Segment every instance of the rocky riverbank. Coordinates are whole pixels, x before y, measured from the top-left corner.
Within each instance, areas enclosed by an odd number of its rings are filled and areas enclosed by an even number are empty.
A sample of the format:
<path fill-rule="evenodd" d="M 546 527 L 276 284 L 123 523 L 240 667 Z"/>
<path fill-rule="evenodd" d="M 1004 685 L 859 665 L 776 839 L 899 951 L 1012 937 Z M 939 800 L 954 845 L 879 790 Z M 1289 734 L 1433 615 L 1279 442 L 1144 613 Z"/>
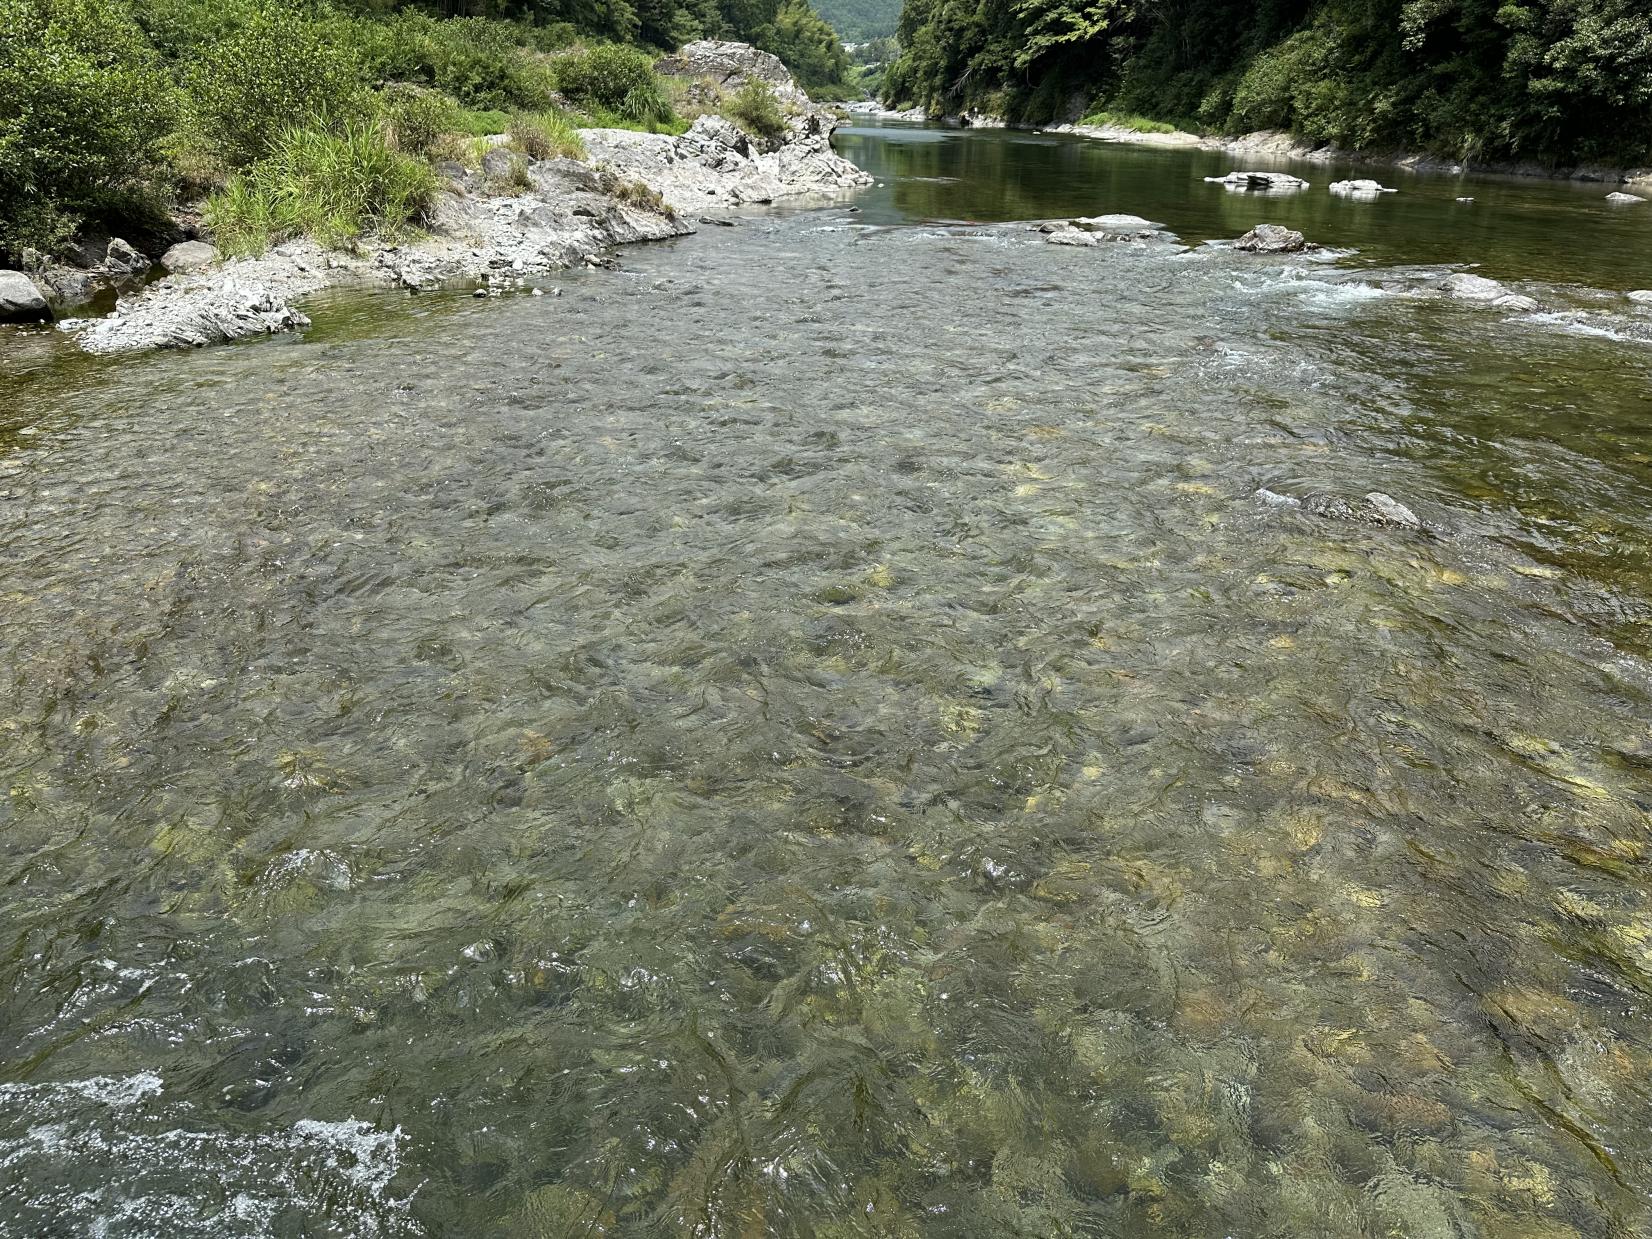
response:
<path fill-rule="evenodd" d="M 597 265 L 612 246 L 691 234 L 710 212 L 804 196 L 836 194 L 871 183 L 871 177 L 832 152 L 829 141 L 836 115 L 813 104 L 774 57 L 742 44 L 707 42 L 691 45 L 661 63 L 661 71 L 736 86 L 751 76 L 769 83 L 788 111 L 786 131 L 767 141 L 752 137 L 722 116 L 703 115 L 681 136 L 603 129 L 581 130 L 589 158 L 532 160 L 501 147 L 488 152 L 477 169 L 442 164 L 448 182 L 432 207 L 425 235 L 403 243 L 369 239 L 350 251 L 328 251 L 308 240 L 290 241 L 258 257 L 219 262 L 203 245 L 176 260 L 162 280 L 142 284 L 151 258 L 115 240 L 83 267 L 39 266 L 26 273 L 6 273 L 0 292 L 20 307 L 16 318 L 48 318 L 49 310 L 83 304 L 98 285 L 115 288 L 116 307 L 103 318 L 61 320 L 85 351 L 102 354 L 203 345 L 308 325 L 298 303 L 325 287 L 355 282 L 416 290 L 449 282 L 479 282 L 481 294 L 583 263 Z M 127 260 L 118 272 L 108 265 L 116 259 Z"/>
<path fill-rule="evenodd" d="M 1119 125 L 1068 124 L 1047 127 L 1045 132 L 1068 133 L 1106 141 L 1164 147 L 1189 147 L 1244 156 L 1312 162 L 1395 167 L 1422 172 L 1499 174 L 1614 184 L 1652 184 L 1652 170 L 1611 168 L 1591 165 L 1559 170 L 1534 163 L 1476 163 L 1471 166 L 1462 162 L 1409 152 L 1361 153 L 1332 145 L 1307 143 L 1282 130 L 1262 130 L 1230 138 L 1179 131 L 1146 132 Z M 968 122 L 979 125 L 991 117 Z"/>

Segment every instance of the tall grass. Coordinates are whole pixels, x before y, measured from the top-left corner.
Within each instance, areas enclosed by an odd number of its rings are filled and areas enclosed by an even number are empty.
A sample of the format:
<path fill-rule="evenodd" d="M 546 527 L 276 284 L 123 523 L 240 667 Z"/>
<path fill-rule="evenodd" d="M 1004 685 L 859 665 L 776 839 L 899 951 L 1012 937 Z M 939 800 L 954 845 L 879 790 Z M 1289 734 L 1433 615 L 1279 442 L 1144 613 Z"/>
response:
<path fill-rule="evenodd" d="M 397 236 L 423 220 L 440 182 L 428 164 L 392 149 L 379 125 L 353 121 L 335 133 L 294 127 L 280 133 L 268 155 L 228 183 L 207 205 L 206 220 L 220 249 L 233 254 L 255 254 L 288 237 L 305 234 L 330 247 L 343 248 L 367 233 Z"/>
<path fill-rule="evenodd" d="M 536 113 L 520 112 L 511 117 L 508 133 L 511 146 L 531 159 L 538 160 L 560 157 L 583 160 L 587 155 L 586 145 L 571 120 L 564 114 L 554 111 Z"/>

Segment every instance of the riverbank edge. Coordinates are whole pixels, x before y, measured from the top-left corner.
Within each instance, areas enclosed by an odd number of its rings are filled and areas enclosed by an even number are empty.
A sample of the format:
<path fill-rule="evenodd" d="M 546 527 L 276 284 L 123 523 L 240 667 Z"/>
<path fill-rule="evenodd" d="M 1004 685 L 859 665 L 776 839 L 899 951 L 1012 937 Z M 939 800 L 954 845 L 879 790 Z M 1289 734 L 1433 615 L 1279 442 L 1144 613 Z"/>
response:
<path fill-rule="evenodd" d="M 1115 125 L 1052 124 L 1048 125 L 1015 124 L 991 115 L 967 112 L 956 115 L 924 115 L 920 118 L 974 128 L 993 128 L 1064 134 L 1117 143 L 1168 148 L 1189 148 L 1234 155 L 1325 164 L 1344 163 L 1356 166 L 1399 168 L 1407 171 L 1456 175 L 1489 175 L 1616 185 L 1652 186 L 1652 169 L 1627 169 L 1585 164 L 1562 170 L 1528 162 L 1470 162 L 1405 151 L 1359 152 L 1329 144 L 1313 145 L 1281 130 L 1261 130 L 1231 138 L 1185 131 L 1146 132 Z M 883 112 L 883 116 L 918 119 L 913 110 L 903 113 Z"/>
<path fill-rule="evenodd" d="M 785 130 L 769 138 L 755 137 L 715 112 L 702 115 L 680 136 L 598 128 L 579 130 L 586 157 L 534 160 L 505 147 L 502 134 L 474 169 L 451 164 L 421 234 L 410 240 L 365 237 L 349 250 L 331 251 L 306 238 L 287 241 L 258 256 L 222 260 L 202 245 L 210 261 L 143 283 L 151 262 L 123 241 L 109 241 L 109 258 L 92 269 L 54 267 L 10 276 L 32 281 L 43 316 L 53 286 L 89 287 L 94 279 L 112 279 L 118 294 L 113 311 L 102 317 L 58 320 L 84 352 L 105 355 L 212 344 L 309 326 L 297 304 L 327 289 L 346 286 L 421 289 L 476 283 L 476 295 L 539 291 L 534 278 L 578 266 L 612 266 L 607 254 L 619 245 L 691 235 L 699 223 L 730 224 L 722 210 L 816 197 L 828 202 L 872 183 L 872 177 L 831 150 L 831 133 L 843 120 L 838 112 L 812 102 L 778 60 L 745 44 L 695 44 L 710 60 L 689 66 L 702 77 L 715 70 L 730 90 L 757 76 L 771 83 L 788 110 Z M 130 266 L 115 267 L 116 248 Z"/>
<path fill-rule="evenodd" d="M 289 241 L 256 258 L 231 259 L 201 271 L 170 275 L 118 303 L 104 319 L 60 321 L 86 353 L 111 354 L 212 344 L 309 325 L 296 303 L 329 288 L 345 285 L 400 287 L 415 292 L 443 285 L 483 282 L 482 294 L 528 288 L 531 279 L 580 265 L 605 265 L 602 255 L 619 245 L 689 236 L 700 222 L 729 222 L 699 213 L 815 196 L 826 198 L 870 184 L 873 178 L 830 150 L 836 114 L 814 107 L 795 115 L 785 135 L 767 149 L 722 117 L 704 115 L 681 137 L 601 129 L 580 130 L 590 162 L 564 158 L 530 161 L 500 147 L 484 158 L 482 168 L 452 180 L 439 197 L 424 236 L 403 244 L 370 237 L 349 252 L 330 252 L 308 240 Z M 507 193 L 495 189 L 508 177 L 520 182 Z"/>

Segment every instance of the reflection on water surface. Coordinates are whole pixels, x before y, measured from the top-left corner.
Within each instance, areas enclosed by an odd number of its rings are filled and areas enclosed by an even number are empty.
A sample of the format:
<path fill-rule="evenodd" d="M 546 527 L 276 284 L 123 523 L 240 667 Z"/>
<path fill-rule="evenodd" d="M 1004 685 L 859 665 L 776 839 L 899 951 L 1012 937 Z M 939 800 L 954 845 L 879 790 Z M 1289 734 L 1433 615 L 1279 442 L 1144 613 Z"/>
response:
<path fill-rule="evenodd" d="M 1449 303 L 1381 293 L 1342 270 L 1206 251 L 1062 250 L 1019 228 L 867 228 L 845 210 L 772 217 L 628 255 L 623 274 L 567 277 L 562 299 L 339 300 L 307 339 L 111 363 L 28 361 L 0 451 L 0 603 L 5 611 L 0 823 L 1 1230 L 38 1235 L 1627 1236 L 1652 1227 L 1648 725 L 1646 400 L 1652 353 Z M 1426 534 L 1316 518 L 1258 503 L 1256 490 L 1392 493 L 1434 526 Z"/>

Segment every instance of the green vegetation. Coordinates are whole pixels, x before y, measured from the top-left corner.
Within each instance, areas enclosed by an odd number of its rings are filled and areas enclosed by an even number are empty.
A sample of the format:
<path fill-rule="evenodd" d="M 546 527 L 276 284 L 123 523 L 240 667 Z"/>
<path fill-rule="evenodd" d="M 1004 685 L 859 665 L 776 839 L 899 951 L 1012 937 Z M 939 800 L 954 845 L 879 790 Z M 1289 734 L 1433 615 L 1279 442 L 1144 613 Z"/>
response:
<path fill-rule="evenodd" d="M 888 100 L 956 112 L 972 107 L 1034 122 L 1075 114 L 1074 100 L 1222 133 L 1281 127 L 1309 140 L 1368 150 L 1406 148 L 1471 159 L 1633 163 L 1652 157 L 1652 12 L 1636 0 L 1273 0 L 1258 4 L 1229 0 L 1026 0 L 985 6 L 963 0 L 907 0 L 900 22 L 901 55 L 884 80 Z"/>
<path fill-rule="evenodd" d="M 1138 133 L 1171 133 L 1176 131 L 1176 126 L 1131 113 L 1124 113 L 1101 110 L 1084 115 L 1080 123 L 1087 126 L 1108 127 L 1127 130 Z"/>
<path fill-rule="evenodd" d="M 287 236 L 308 235 L 329 246 L 343 246 L 370 232 L 394 236 L 421 219 L 439 184 L 429 165 L 393 149 L 380 126 L 368 121 L 355 121 L 334 132 L 291 127 L 275 138 L 267 154 L 242 174 L 236 175 L 207 204 L 207 218 L 219 247 L 227 253 L 257 253 Z"/>
<path fill-rule="evenodd" d="M 66 242 L 86 217 L 119 211 L 135 185 L 142 185 L 161 161 L 162 143 L 175 122 L 177 95 L 159 66 L 159 59 L 120 5 L 99 0 L 71 0 L 49 4 L 34 0 L 0 0 L 0 251 L 12 255 L 29 245 L 49 250 Z"/>
<path fill-rule="evenodd" d="M 572 121 L 562 112 L 548 111 L 536 113 L 518 113 L 511 118 L 508 132 L 512 147 L 531 159 L 540 160 L 561 157 L 582 160 L 586 154 L 586 146 Z"/>
<path fill-rule="evenodd" d="M 699 37 L 740 38 L 779 54 L 805 84 L 832 92 L 847 64 L 834 32 L 801 0 L 605 0 L 600 6 L 560 0 L 471 0 L 469 17 L 440 18 L 452 4 L 371 0 L 0 0 L 0 262 L 15 262 L 25 247 L 60 251 L 80 229 L 159 218 L 170 201 L 217 192 L 208 215 L 232 251 L 301 231 L 344 245 L 366 232 L 415 226 L 432 191 L 427 159 L 468 158 L 467 139 L 507 130 L 522 153 L 581 154 L 577 123 L 679 132 L 687 126 L 652 66 L 659 49 Z"/>
<path fill-rule="evenodd" d="M 900 0 L 817 0 L 817 7 L 821 15 L 849 44 L 861 44 L 895 35 L 901 9 Z"/>
<path fill-rule="evenodd" d="M 752 136 L 769 140 L 779 139 L 786 132 L 786 117 L 773 90 L 767 82 L 754 78 L 747 81 L 731 100 L 724 101 L 723 113 Z"/>

